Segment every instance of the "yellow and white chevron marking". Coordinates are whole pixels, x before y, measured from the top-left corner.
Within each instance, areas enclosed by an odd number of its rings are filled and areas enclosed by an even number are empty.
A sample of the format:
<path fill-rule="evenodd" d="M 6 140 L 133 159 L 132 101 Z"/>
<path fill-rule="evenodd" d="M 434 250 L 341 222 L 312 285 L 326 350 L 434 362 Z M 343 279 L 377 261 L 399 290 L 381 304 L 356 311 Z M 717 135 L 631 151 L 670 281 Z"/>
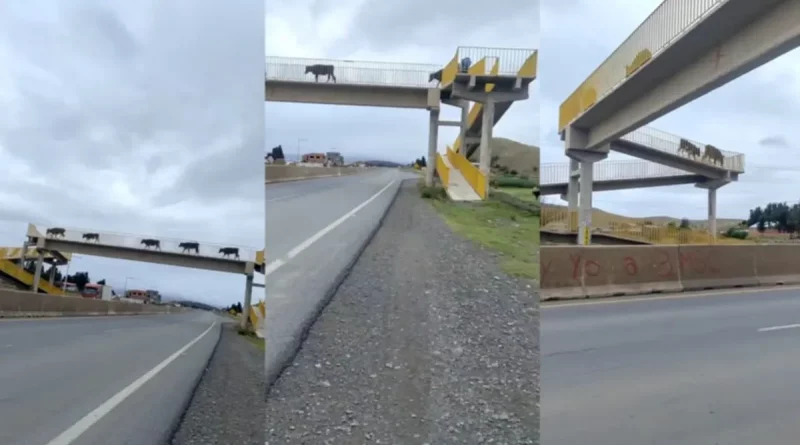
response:
<path fill-rule="evenodd" d="M 265 320 L 265 311 L 266 313 L 265 303 L 263 300 L 259 300 L 259 302 L 252 305 L 249 316 L 251 323 L 256 334 L 258 338 L 264 338 L 263 332 Z"/>

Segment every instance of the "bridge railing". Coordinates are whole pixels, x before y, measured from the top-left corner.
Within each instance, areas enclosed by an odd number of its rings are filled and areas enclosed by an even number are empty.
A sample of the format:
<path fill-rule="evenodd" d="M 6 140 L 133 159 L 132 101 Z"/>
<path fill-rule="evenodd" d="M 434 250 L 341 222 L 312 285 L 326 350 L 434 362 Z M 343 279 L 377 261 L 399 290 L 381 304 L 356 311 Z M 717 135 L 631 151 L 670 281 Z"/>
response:
<path fill-rule="evenodd" d="M 245 261 L 256 261 L 257 249 L 242 246 L 207 243 L 190 240 L 184 240 L 155 236 L 126 234 L 122 233 L 104 232 L 88 229 L 38 226 L 34 225 L 35 230 L 47 239 L 61 240 L 92 245 L 101 245 L 115 247 L 121 247 L 149 251 L 158 251 L 189 256 L 200 256 Z M 235 254 L 229 253 L 226 258 L 224 250 L 238 249 L 238 260 Z M 190 243 L 198 243 L 196 251 Z"/>
<path fill-rule="evenodd" d="M 266 57 L 266 80 L 302 82 L 334 82 L 333 76 L 337 84 L 407 87 L 427 88 L 436 86 L 437 82 L 429 76 L 442 68 L 435 65 L 386 62 L 377 62 L 346 60 L 277 57 Z M 332 74 L 329 81 L 328 73 Z M 318 73 L 316 80 L 314 72 Z"/>
<path fill-rule="evenodd" d="M 653 128 L 649 127 L 643 127 L 621 137 L 620 139 L 658 150 L 696 162 L 719 167 L 719 165 L 708 159 L 703 159 L 702 153 L 700 157 L 693 157 L 685 153 L 679 151 L 681 138 L 687 140 L 701 149 L 707 145 L 702 143 L 694 141 Z M 745 163 L 745 159 L 744 154 L 729 151 L 721 150 L 720 151 L 724 157 L 722 167 L 727 170 L 738 173 L 744 173 Z"/>
<path fill-rule="evenodd" d="M 635 31 L 603 62 L 586 79 L 561 105 L 559 116 L 559 131 L 563 129 L 586 110 L 612 92 L 649 60 L 656 57 L 697 23 L 717 9 L 725 0 L 664 0 L 648 18 L 643 21 Z"/>
<path fill-rule="evenodd" d="M 496 74 L 503 76 L 534 76 L 536 72 L 531 72 L 529 68 L 523 71 L 523 67 L 529 67 L 537 51 L 533 49 L 509 48 L 469 47 L 462 46 L 457 49 L 456 57 L 459 61 L 465 58 L 469 58 L 473 64 L 482 59 L 487 59 L 487 69 L 492 67 L 495 61 L 499 61 L 499 67 Z"/>
<path fill-rule="evenodd" d="M 629 180 L 646 179 L 653 178 L 692 175 L 682 170 L 643 160 L 613 160 L 593 163 L 593 181 Z M 570 164 L 563 163 L 545 163 L 540 166 L 541 185 L 561 184 L 568 183 L 570 172 Z"/>

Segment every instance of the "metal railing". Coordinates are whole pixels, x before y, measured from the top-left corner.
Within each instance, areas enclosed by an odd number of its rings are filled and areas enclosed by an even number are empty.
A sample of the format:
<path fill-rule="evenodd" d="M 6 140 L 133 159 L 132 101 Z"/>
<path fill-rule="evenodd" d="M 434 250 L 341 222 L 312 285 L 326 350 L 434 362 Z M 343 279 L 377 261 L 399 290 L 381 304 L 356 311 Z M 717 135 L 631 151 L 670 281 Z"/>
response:
<path fill-rule="evenodd" d="M 60 240 L 87 244 L 126 248 L 186 255 L 219 258 L 241 261 L 255 261 L 258 249 L 234 245 L 225 245 L 199 242 L 192 240 L 183 240 L 160 237 L 107 232 L 99 232 L 95 230 L 71 228 L 35 226 L 36 230 L 48 239 Z"/>
<path fill-rule="evenodd" d="M 694 157 L 687 153 L 679 151 L 681 138 L 693 144 L 699 148 L 704 148 L 706 144 L 701 143 L 649 127 L 643 127 L 621 137 L 620 139 L 667 153 L 695 162 L 718 167 L 721 166 L 710 159 L 704 158 L 703 154 L 698 157 Z M 745 159 L 744 154 L 724 150 L 720 150 L 724 158 L 722 164 L 722 168 L 733 172 L 744 173 L 745 163 Z"/>
<path fill-rule="evenodd" d="M 564 128 L 593 104 L 601 100 L 621 85 L 641 63 L 656 57 L 695 25 L 712 13 L 727 0 L 665 0 L 633 32 L 605 61 L 601 63 L 573 93 L 562 104 L 563 111 L 559 119 L 559 130 Z M 645 59 L 637 60 L 643 53 L 647 53 Z"/>
<path fill-rule="evenodd" d="M 444 188 L 447 189 L 449 186 L 449 168 L 444 160 L 444 158 L 441 154 L 437 152 L 436 157 L 436 171 Z"/>
<path fill-rule="evenodd" d="M 454 151 L 448 146 L 446 154 L 451 165 L 460 172 L 466 181 L 480 197 L 482 199 L 486 199 L 487 187 L 486 178 L 479 168 L 471 163 L 462 155 Z"/>
<path fill-rule="evenodd" d="M 473 64 L 484 58 L 487 59 L 486 67 L 487 71 L 492 67 L 495 61 L 499 61 L 499 68 L 497 74 L 507 76 L 517 76 L 524 67 L 530 65 L 533 58 L 536 53 L 534 49 L 490 48 L 484 47 L 458 47 L 455 58 L 459 61 L 465 58 L 469 58 Z"/>
<path fill-rule="evenodd" d="M 438 65 L 402 63 L 343 60 L 275 57 L 266 57 L 266 81 L 323 82 L 335 82 L 339 84 L 408 87 L 428 88 L 437 86 L 437 81 L 432 79 L 430 75 L 442 69 Z"/>
<path fill-rule="evenodd" d="M 692 174 L 682 170 L 644 160 L 613 160 L 593 163 L 593 181 L 631 180 L 655 178 L 687 176 Z M 545 163 L 540 166 L 541 185 L 563 184 L 569 183 L 570 167 L 568 163 Z"/>

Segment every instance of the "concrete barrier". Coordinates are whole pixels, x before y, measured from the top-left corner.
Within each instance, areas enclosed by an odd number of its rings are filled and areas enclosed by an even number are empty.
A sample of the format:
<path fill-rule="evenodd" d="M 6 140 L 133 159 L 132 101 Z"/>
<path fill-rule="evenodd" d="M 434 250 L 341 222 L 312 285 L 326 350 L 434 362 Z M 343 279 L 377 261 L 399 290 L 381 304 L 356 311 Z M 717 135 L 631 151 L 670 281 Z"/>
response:
<path fill-rule="evenodd" d="M 363 172 L 367 169 L 356 167 L 310 167 L 290 165 L 265 165 L 265 182 L 270 183 L 309 179 L 326 177 L 350 175 Z"/>
<path fill-rule="evenodd" d="M 674 246 L 632 246 L 628 247 L 608 246 L 593 246 L 588 248 L 576 246 L 549 246 L 541 248 L 541 289 L 542 299 L 568 299 L 681 291 L 678 257 L 678 248 Z"/>
<path fill-rule="evenodd" d="M 541 285 L 540 294 L 542 301 L 561 299 L 585 298 L 681 291 L 789 284 L 800 284 L 800 245 L 680 245 L 666 246 L 541 246 L 540 251 Z"/>
<path fill-rule="evenodd" d="M 58 296 L 24 291 L 0 289 L 0 317 L 38 317 L 71 316 L 112 315 L 123 315 L 167 313 L 173 313 L 185 310 L 167 305 L 148 305 L 114 301 L 99 300 L 68 296 Z"/>

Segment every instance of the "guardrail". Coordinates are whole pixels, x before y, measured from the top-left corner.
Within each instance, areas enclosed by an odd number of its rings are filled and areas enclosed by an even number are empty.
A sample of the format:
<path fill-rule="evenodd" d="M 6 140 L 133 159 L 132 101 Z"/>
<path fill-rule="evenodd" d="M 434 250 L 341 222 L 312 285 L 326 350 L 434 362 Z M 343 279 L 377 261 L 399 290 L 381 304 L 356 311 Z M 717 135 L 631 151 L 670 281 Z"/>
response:
<path fill-rule="evenodd" d="M 430 76 L 441 68 L 430 64 L 422 64 L 326 59 L 294 58 L 282 57 L 266 57 L 266 81 L 286 81 L 315 83 L 334 82 L 338 84 L 427 88 L 436 87 L 436 81 Z"/>
<path fill-rule="evenodd" d="M 497 61 L 498 67 L 494 74 L 502 76 L 516 76 L 528 78 L 535 78 L 537 69 L 538 51 L 533 49 L 492 48 L 482 47 L 458 47 L 454 57 L 443 67 L 441 84 L 444 89 L 455 80 L 456 74 L 462 70 L 461 61 L 468 58 L 471 63 L 471 67 L 479 61 L 486 60 L 486 66 L 491 66 Z M 478 71 L 471 74 L 487 74 L 487 71 L 482 72 Z"/>
<path fill-rule="evenodd" d="M 631 180 L 685 176 L 693 174 L 682 170 L 644 160 L 613 160 L 593 163 L 593 181 Z M 563 184 L 569 182 L 570 172 L 570 163 L 543 163 L 540 167 L 541 185 Z"/>
<path fill-rule="evenodd" d="M 447 149 L 447 153 L 448 159 L 453 166 L 458 169 L 467 182 L 479 196 L 482 199 L 486 199 L 487 195 L 487 183 L 486 178 L 480 170 L 469 162 L 463 155 L 455 152 L 448 146 Z"/>
<path fill-rule="evenodd" d="M 682 139 L 691 143 L 701 149 L 708 145 L 694 141 L 660 130 L 650 127 L 642 127 L 621 137 L 620 139 L 657 150 L 661 151 L 693 161 L 719 167 L 721 165 L 706 157 L 704 152 L 698 156 L 694 156 L 680 150 Z M 722 168 L 737 173 L 744 173 L 745 163 L 744 154 L 723 150 L 719 150 L 723 156 Z"/>
<path fill-rule="evenodd" d="M 449 186 L 449 168 L 446 164 L 442 155 L 437 152 L 436 157 L 436 171 L 440 178 L 442 184 L 446 190 Z"/>
<path fill-rule="evenodd" d="M 725 0 L 664 0 L 648 18 L 603 62 L 578 87 L 561 105 L 559 112 L 559 131 L 561 131 L 593 105 L 615 90 L 648 61 L 656 57 L 697 23 L 715 11 Z"/>
<path fill-rule="evenodd" d="M 36 232 L 47 239 L 92 245 L 98 245 L 167 253 L 218 258 L 223 258 L 240 261 L 255 261 L 257 249 L 242 246 L 217 244 L 154 236 L 128 234 L 108 232 L 99 232 L 95 230 L 59 227 L 41 227 L 32 225 Z"/>

